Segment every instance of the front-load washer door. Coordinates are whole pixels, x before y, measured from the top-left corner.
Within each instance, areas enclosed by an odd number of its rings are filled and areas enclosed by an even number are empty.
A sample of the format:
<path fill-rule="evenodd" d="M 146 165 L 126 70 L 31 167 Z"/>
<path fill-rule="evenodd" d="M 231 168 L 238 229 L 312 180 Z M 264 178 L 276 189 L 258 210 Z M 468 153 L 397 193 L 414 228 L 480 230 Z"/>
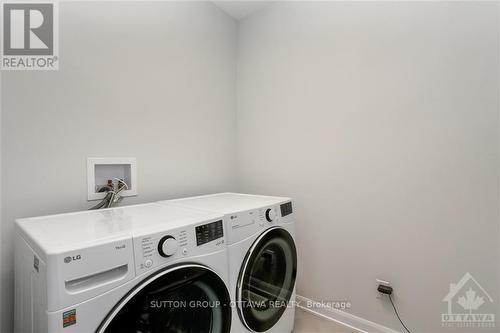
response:
<path fill-rule="evenodd" d="M 283 228 L 270 228 L 258 237 L 249 250 L 243 262 L 239 275 L 236 293 L 238 312 L 240 318 L 247 328 L 256 332 L 263 332 L 273 327 L 278 321 L 286 309 L 294 290 L 297 268 L 297 255 L 293 237 Z"/>
<path fill-rule="evenodd" d="M 103 322 L 97 331 L 99 333 L 174 333 L 229 333 L 231 324 L 231 301 L 226 285 L 217 274 L 205 266 L 194 264 L 185 264 L 160 271 L 144 280 L 119 302 Z"/>

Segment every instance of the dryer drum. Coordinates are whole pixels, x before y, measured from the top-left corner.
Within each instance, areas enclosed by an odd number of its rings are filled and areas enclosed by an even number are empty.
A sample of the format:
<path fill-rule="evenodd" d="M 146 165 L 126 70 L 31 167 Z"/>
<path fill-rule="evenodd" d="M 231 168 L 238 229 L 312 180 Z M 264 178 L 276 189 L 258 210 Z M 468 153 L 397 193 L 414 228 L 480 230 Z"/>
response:
<path fill-rule="evenodd" d="M 237 298 L 238 313 L 243 323 L 251 330 L 255 332 L 263 332 L 268 330 L 276 324 L 286 310 L 294 290 L 297 270 L 297 257 L 296 248 L 292 236 L 285 229 L 277 227 L 269 229 L 257 238 L 246 255 L 238 279 Z"/>
<path fill-rule="evenodd" d="M 208 268 L 200 265 L 192 264 L 186 264 L 161 271 L 143 281 L 125 297 L 119 303 L 108 316 L 97 332 L 110 333 L 195 333 L 230 333 L 231 317 L 230 298 L 225 284 L 217 274 Z"/>

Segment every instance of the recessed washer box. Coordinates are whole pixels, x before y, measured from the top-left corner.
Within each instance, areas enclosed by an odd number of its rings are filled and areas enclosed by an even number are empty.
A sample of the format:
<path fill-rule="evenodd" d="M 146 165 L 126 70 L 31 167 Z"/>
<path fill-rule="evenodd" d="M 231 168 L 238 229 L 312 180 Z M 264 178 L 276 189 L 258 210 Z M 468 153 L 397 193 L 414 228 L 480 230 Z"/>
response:
<path fill-rule="evenodd" d="M 115 178 L 122 179 L 127 183 L 129 189 L 120 192 L 120 196 L 137 196 L 137 181 L 136 158 L 87 158 L 87 173 L 88 195 L 88 200 L 99 200 L 104 198 L 106 194 L 104 193 L 99 193 L 99 189 L 107 185 L 108 180 L 112 180 L 115 186 L 118 184 Z"/>

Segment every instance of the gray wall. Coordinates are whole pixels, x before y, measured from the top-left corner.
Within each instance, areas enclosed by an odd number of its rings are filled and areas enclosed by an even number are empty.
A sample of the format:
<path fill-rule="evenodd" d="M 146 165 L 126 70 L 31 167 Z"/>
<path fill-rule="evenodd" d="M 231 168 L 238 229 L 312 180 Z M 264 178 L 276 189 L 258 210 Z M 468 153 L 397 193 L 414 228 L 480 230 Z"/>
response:
<path fill-rule="evenodd" d="M 209 2 L 96 3 L 73 2 L 60 4 L 60 70 L 52 72 L 2 72 L 2 178 L 3 202 L 1 252 L 2 333 L 11 331 L 12 305 L 12 228 L 14 218 L 19 217 L 85 209 L 91 206 L 86 200 L 86 156 L 137 157 L 139 197 L 125 199 L 123 203 L 128 204 L 206 192 L 235 190 L 235 108 L 236 23 Z"/>
<path fill-rule="evenodd" d="M 300 258 L 298 294 L 318 300 L 351 300 L 353 314 L 402 331 L 387 300 L 377 298 L 375 278 L 389 279 L 395 289 L 395 300 L 403 317 L 414 332 L 454 331 L 441 328 L 440 315 L 448 310 L 442 300 L 452 282 L 456 282 L 468 271 L 493 295 L 498 312 L 499 288 L 499 188 L 499 103 L 498 9 L 496 3 L 404 2 L 312 3 L 295 2 L 276 4 L 244 20 L 239 25 L 238 72 L 238 175 L 240 191 L 293 196 L 298 214 L 298 243 Z"/>

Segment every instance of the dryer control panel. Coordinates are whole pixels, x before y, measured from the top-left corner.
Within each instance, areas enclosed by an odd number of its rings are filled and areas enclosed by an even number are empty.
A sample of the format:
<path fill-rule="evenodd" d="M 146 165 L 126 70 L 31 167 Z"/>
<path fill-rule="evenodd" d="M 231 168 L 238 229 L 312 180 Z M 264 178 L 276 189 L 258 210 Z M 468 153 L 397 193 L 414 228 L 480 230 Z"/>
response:
<path fill-rule="evenodd" d="M 233 244 L 263 230 L 275 225 L 285 224 L 293 221 L 294 216 L 292 208 L 292 202 L 289 201 L 284 203 L 236 213 L 226 215 L 227 235 L 228 244 Z"/>
<path fill-rule="evenodd" d="M 158 232 L 138 237 L 134 237 L 134 246 L 136 274 L 139 275 L 152 269 L 181 259 L 222 250 L 225 246 L 225 234 L 222 219 L 216 219 L 179 228 L 166 231 Z"/>

